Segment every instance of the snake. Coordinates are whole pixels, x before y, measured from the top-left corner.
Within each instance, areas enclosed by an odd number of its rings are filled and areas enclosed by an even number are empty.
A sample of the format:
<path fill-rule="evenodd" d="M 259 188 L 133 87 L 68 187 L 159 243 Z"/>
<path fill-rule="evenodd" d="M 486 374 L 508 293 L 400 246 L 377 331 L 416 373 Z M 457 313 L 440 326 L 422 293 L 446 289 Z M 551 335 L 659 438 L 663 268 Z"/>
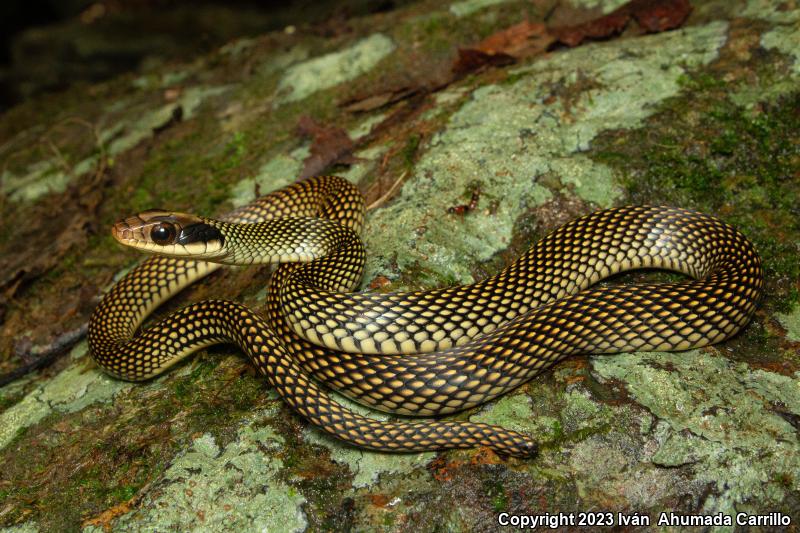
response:
<path fill-rule="evenodd" d="M 237 345 L 291 409 L 328 434 L 356 447 L 387 452 L 414 452 L 485 446 L 506 457 L 534 457 L 540 448 L 535 436 L 491 424 L 437 418 L 480 405 L 507 393 L 568 356 L 639 351 L 680 351 L 720 342 L 738 333 L 751 319 L 765 288 L 762 262 L 753 244 L 734 227 L 712 216 L 680 208 L 661 206 L 626 206 L 595 211 L 568 222 L 544 237 L 498 274 L 470 284 L 408 292 L 355 291 L 363 276 L 366 254 L 360 235 L 365 222 L 364 198 L 356 186 L 337 176 L 314 176 L 286 186 L 216 219 L 155 208 L 120 220 L 111 229 L 117 242 L 153 255 L 127 273 L 104 296 L 89 320 L 88 339 L 93 360 L 107 373 L 130 382 L 152 379 L 199 349 L 222 342 Z M 174 294 L 224 265 L 278 264 L 269 281 L 264 309 L 259 313 L 235 301 L 214 299 L 190 304 L 142 330 L 140 326 L 155 309 Z M 688 278 L 673 282 L 618 284 L 598 282 L 632 269 L 661 269 L 682 273 Z M 421 420 L 378 420 L 355 412 L 330 394 L 331 389 L 361 404 L 393 414 L 426 417 Z"/>

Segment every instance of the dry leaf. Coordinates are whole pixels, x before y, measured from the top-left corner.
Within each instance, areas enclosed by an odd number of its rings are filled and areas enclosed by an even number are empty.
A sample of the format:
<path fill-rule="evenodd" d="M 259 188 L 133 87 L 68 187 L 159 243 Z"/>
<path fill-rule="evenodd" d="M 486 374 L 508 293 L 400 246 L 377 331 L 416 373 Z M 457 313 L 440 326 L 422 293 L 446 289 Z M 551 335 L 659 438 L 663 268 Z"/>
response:
<path fill-rule="evenodd" d="M 570 47 L 578 46 L 586 40 L 610 38 L 621 33 L 626 27 L 632 18 L 648 33 L 664 31 L 676 28 L 682 25 L 691 12 L 692 8 L 688 0 L 632 0 L 607 15 L 578 25 L 561 27 L 551 30 L 556 42 L 563 44 Z"/>
<path fill-rule="evenodd" d="M 504 29 L 491 35 L 473 47 L 459 50 L 459 55 L 453 67 L 453 72 L 458 76 L 473 72 L 487 66 L 492 67 L 505 66 L 511 64 L 517 59 L 542 53 L 553 41 L 545 26 L 540 23 L 525 21 Z"/>
<path fill-rule="evenodd" d="M 298 180 L 317 175 L 335 163 L 342 163 L 349 164 L 353 162 L 352 152 L 354 145 L 348 134 L 344 129 L 334 126 L 322 126 L 309 116 L 303 116 L 299 119 L 297 128 L 299 135 L 312 138 L 312 143 L 309 156 L 305 159 L 303 169 Z"/>
<path fill-rule="evenodd" d="M 544 51 L 554 40 L 544 24 L 528 21 L 527 20 L 490 35 L 473 48 L 488 54 L 503 54 L 517 58 L 533 55 Z"/>
<path fill-rule="evenodd" d="M 478 70 L 484 67 L 491 66 L 495 67 L 504 66 L 514 63 L 515 59 L 511 56 L 501 53 L 491 54 L 475 49 L 459 49 L 458 54 L 458 58 L 453 66 L 453 73 L 458 77 Z"/>

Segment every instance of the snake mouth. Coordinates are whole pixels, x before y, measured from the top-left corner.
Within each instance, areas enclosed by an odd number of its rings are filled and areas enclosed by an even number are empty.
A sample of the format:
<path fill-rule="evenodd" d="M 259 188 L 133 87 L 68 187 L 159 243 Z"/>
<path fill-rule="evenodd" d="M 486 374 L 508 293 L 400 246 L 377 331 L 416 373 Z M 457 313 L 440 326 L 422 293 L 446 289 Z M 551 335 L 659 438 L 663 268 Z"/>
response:
<path fill-rule="evenodd" d="M 166 256 L 208 258 L 218 257 L 224 253 L 224 237 L 218 228 L 201 218 L 191 215 L 160 210 L 149 210 L 117 221 L 111 228 L 112 235 L 120 244 L 143 251 Z"/>

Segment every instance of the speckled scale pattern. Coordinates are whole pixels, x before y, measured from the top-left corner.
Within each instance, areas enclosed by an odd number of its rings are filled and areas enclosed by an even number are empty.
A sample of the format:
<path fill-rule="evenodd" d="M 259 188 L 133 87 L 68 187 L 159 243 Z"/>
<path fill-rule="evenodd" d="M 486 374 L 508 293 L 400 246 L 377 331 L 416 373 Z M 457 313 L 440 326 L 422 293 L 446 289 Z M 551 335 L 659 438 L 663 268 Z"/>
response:
<path fill-rule="evenodd" d="M 703 250 L 706 255 L 694 257 L 685 251 L 672 252 L 662 262 L 649 264 L 697 275 L 699 279 L 676 283 L 602 287 L 557 300 L 551 299 L 544 305 L 514 319 L 475 341 L 442 351 L 399 357 L 343 353 L 317 347 L 298 338 L 288 346 L 307 371 L 355 400 L 389 412 L 429 416 L 457 411 L 474 406 L 514 388 L 565 357 L 585 353 L 613 353 L 636 350 L 683 350 L 721 341 L 733 335 L 750 320 L 763 289 L 763 275 L 759 258 L 751 244 L 731 227 L 703 215 L 664 208 L 620 208 L 626 210 L 641 210 L 645 218 L 661 212 L 670 214 L 676 228 L 698 231 L 698 235 L 685 250 Z M 671 248 L 678 246 L 677 235 L 665 232 L 664 242 Z M 282 306 L 272 296 L 269 310 L 277 317 Z M 693 228 L 692 220 L 696 223 L 706 223 L 710 226 L 701 230 Z M 285 325 L 281 337 L 293 334 L 292 329 Z M 603 220 L 593 213 L 597 224 Z"/>
<path fill-rule="evenodd" d="M 548 302 L 575 293 L 604 278 L 623 270 L 652 267 L 677 269 L 697 276 L 703 260 L 711 254 L 708 235 L 697 235 L 702 241 L 681 243 L 681 248 L 664 245 L 669 235 L 685 241 L 688 234 L 669 226 L 669 221 L 642 220 L 654 213 L 641 213 L 637 220 L 630 211 L 611 211 L 600 217 L 590 217 L 565 226 L 544 239 L 498 275 L 474 284 L 419 292 L 387 294 L 365 293 L 349 294 L 320 292 L 312 280 L 293 278 L 284 286 L 282 303 L 284 314 L 295 332 L 313 342 L 336 350 L 354 353 L 387 354 L 432 352 L 462 345 L 479 336 L 491 333 L 500 325 Z"/>
<path fill-rule="evenodd" d="M 226 242 L 235 242 L 237 246 L 223 246 L 225 254 L 212 260 L 221 264 L 236 265 L 294 263 L 304 263 L 323 258 L 338 249 L 353 250 L 352 255 L 362 262 L 352 274 L 342 271 L 343 280 L 335 286 L 345 285 L 350 288 L 360 280 L 363 269 L 363 246 L 357 233 L 337 222 L 317 217 L 290 217 L 273 219 L 256 223 L 236 224 L 203 218 L 199 219 L 205 224 L 219 230 L 224 236 Z"/>
<path fill-rule="evenodd" d="M 309 282 L 314 276 L 287 276 L 295 282 L 283 280 L 284 272 L 279 270 L 271 281 L 268 309 L 279 336 L 296 340 L 286 345 L 296 359 L 315 377 L 357 401 L 388 412 L 411 415 L 432 416 L 464 410 L 506 393 L 567 356 L 590 353 L 616 353 L 637 350 L 669 351 L 690 349 L 721 341 L 737 333 L 750 319 L 763 292 L 763 274 L 760 258 L 751 243 L 735 229 L 710 216 L 674 208 L 645 206 L 616 208 L 585 215 L 549 235 L 501 273 L 480 283 L 487 292 L 473 295 L 473 301 L 491 293 L 499 300 L 516 298 L 500 291 L 500 287 L 515 287 L 516 294 L 539 290 L 539 306 L 464 344 L 436 352 L 397 356 L 346 353 L 317 346 L 299 337 L 285 319 L 281 322 L 287 290 L 301 284 L 312 295 L 314 291 Z M 583 290 L 589 285 L 618 272 L 642 267 L 675 270 L 698 279 L 675 283 L 612 286 Z M 332 303 L 318 300 L 313 306 L 319 309 L 332 309 Z M 471 287 L 454 287 L 452 293 L 469 293 Z M 389 300 L 399 300 L 400 294 L 387 296 Z M 298 269 L 313 269 L 313 263 Z M 414 294 L 425 299 L 426 292 Z"/>
<path fill-rule="evenodd" d="M 298 335 L 285 317 L 285 301 L 300 287 L 311 310 L 322 313 L 342 304 L 329 301 L 330 294 L 318 291 L 328 287 L 314 282 L 314 272 L 303 274 L 280 269 L 271 281 L 268 309 L 278 336 L 295 339 L 286 346 L 306 370 L 325 383 L 357 401 L 388 412 L 411 415 L 434 416 L 470 408 L 511 390 L 565 357 L 585 353 L 614 353 L 637 350 L 685 350 L 724 340 L 737 332 L 748 322 L 763 291 L 761 260 L 750 242 L 734 228 L 706 215 L 668 207 L 625 207 L 596 212 L 580 218 L 553 232 L 501 273 L 480 283 L 486 292 L 476 294 L 470 286 L 410 294 L 419 299 L 442 299 L 442 294 L 469 294 L 473 303 L 491 293 L 488 301 L 520 300 L 533 290 L 538 306 L 467 343 L 435 352 L 395 356 L 348 353 L 314 345 Z M 603 287 L 589 291 L 581 290 L 612 274 L 636 268 L 662 268 L 685 273 L 698 279 L 677 283 Z M 376 295 L 376 301 L 401 301 L 403 294 Z M 459 313 L 464 298 L 449 305 L 454 313 Z M 332 295 L 342 300 L 350 295 Z"/>
<path fill-rule="evenodd" d="M 200 348 L 222 342 L 232 342 L 238 345 L 293 409 L 326 432 L 353 445 L 383 451 L 405 452 L 487 446 L 502 454 L 525 457 L 535 455 L 537 445 L 530 437 L 501 427 L 477 423 L 432 421 L 428 422 L 381 422 L 355 413 L 333 400 L 325 390 L 307 376 L 287 349 L 287 339 L 277 335 L 275 325 L 237 302 L 211 300 L 189 305 L 134 336 L 140 323 L 162 302 L 188 285 L 218 268 L 217 264 L 154 256 L 133 269 L 106 294 L 89 321 L 89 343 L 94 360 L 109 373 L 123 379 L 142 381 L 156 376 Z M 350 229 L 339 232 L 333 253 L 311 264 L 318 274 L 317 282 L 329 290 L 351 291 L 362 277 L 365 257 L 363 247 L 357 234 L 363 227 L 364 205 L 360 192 L 346 180 L 331 176 L 320 176 L 297 183 L 262 198 L 223 217 L 224 222 L 258 223 L 277 216 L 305 217 L 314 216 L 329 218 Z M 290 264 L 279 267 L 278 272 L 291 273 L 298 265 Z"/>
<path fill-rule="evenodd" d="M 749 321 L 764 288 L 761 262 L 752 245 L 735 229 L 709 216 L 666 207 L 624 207 L 593 213 L 573 221 L 546 237 L 501 273 L 473 285 L 410 293 L 349 295 L 363 271 L 364 249 L 353 232 L 345 232 L 324 258 L 309 263 L 281 265 L 271 279 L 265 320 L 231 302 L 204 302 L 185 309 L 133 339 L 128 340 L 139 321 L 168 293 L 205 272 L 190 262 L 144 264 L 114 288 L 94 314 L 101 317 L 90 330 L 90 342 L 102 349 L 94 357 L 116 375 L 137 380 L 152 376 L 199 347 L 228 339 L 239 344 L 292 407 L 327 431 L 355 445 L 384 450 L 418 450 L 485 445 L 510 455 L 529 455 L 536 447 L 528 437 L 492 426 L 448 422 L 388 423 L 362 418 L 332 401 L 306 373 L 360 402 L 394 413 L 432 416 L 472 407 L 511 390 L 566 356 L 581 353 L 610 353 L 634 350 L 682 350 L 728 339 Z M 323 190 L 338 179 L 322 176 L 279 191 L 225 217 L 227 222 L 255 222 L 274 216 L 314 216 L 314 210 L 359 231 L 364 207 L 357 190 L 347 184 L 343 190 Z M 619 271 L 653 266 L 679 271 L 698 279 L 677 283 L 585 288 Z M 237 253 L 252 262 L 252 245 L 244 234 L 260 230 L 259 226 L 221 226 L 229 246 L 238 240 L 245 250 Z M 381 352 L 415 352 L 408 355 L 377 355 Z M 157 283 L 147 281 L 165 268 Z"/>

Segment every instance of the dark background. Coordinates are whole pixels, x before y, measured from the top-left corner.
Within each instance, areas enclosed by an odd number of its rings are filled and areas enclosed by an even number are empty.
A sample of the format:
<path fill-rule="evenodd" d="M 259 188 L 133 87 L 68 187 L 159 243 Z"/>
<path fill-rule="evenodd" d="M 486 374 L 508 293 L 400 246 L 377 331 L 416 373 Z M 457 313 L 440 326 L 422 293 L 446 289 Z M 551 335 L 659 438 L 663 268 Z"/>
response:
<path fill-rule="evenodd" d="M 95 82 L 132 70 L 145 70 L 160 63 L 187 59 L 210 50 L 236 38 L 261 34 L 294 25 L 302 26 L 392 9 L 405 0 L 350 0 L 345 2 L 328 0 L 263 1 L 241 0 L 215 1 L 166 0 L 4 0 L 0 5 L 0 111 L 32 96 L 63 89 L 76 83 Z"/>

